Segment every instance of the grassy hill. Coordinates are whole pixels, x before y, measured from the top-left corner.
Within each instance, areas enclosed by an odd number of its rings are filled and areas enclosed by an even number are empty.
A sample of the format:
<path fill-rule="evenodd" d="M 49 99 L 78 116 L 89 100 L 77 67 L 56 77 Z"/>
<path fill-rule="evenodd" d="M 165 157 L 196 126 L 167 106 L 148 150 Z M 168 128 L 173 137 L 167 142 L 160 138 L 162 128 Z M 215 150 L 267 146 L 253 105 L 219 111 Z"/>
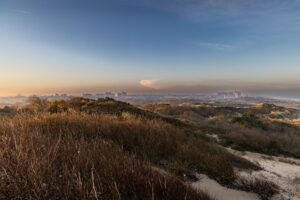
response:
<path fill-rule="evenodd" d="M 109 99 L 90 100 L 81 98 L 77 98 L 64 101 L 47 102 L 34 97 L 26 107 L 6 109 L 0 120 L 0 199 L 7 199 L 157 199 L 212 199 L 202 191 L 194 191 L 185 181 L 191 181 L 195 179 L 194 173 L 203 173 L 216 180 L 221 184 L 242 189 L 250 190 L 245 184 L 237 185 L 241 178 L 235 174 L 234 168 L 253 170 L 259 170 L 260 167 L 248 161 L 230 153 L 210 139 L 201 134 L 194 132 L 194 126 L 176 119 L 140 109 L 129 104 Z M 251 187 L 254 192 L 261 188 Z"/>
<path fill-rule="evenodd" d="M 222 144 L 240 150 L 247 150 L 274 155 L 278 155 L 282 154 L 295 157 L 300 158 L 300 127 L 288 122 L 300 118 L 300 111 L 295 109 L 286 108 L 270 104 L 259 104 L 255 106 L 241 107 L 233 107 L 227 106 L 223 107 L 205 104 L 189 105 L 171 105 L 149 104 L 144 106 L 145 109 L 164 114 L 168 114 L 175 118 L 183 120 L 188 123 L 192 123 L 205 133 L 212 134 L 217 134 Z"/>

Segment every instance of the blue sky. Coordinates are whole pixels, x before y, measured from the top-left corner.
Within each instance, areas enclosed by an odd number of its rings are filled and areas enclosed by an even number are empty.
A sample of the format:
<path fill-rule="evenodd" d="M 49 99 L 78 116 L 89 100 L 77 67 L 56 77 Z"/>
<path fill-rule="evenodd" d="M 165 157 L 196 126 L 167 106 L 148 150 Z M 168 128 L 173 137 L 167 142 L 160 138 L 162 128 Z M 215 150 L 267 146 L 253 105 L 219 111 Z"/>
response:
<path fill-rule="evenodd" d="M 1 0 L 0 8 L 0 95 L 62 92 L 79 93 L 85 91 L 126 90 L 136 92 L 184 91 L 197 92 L 209 92 L 236 89 L 251 93 L 290 96 L 300 91 L 300 36 L 300 2 L 296 0 L 151 0 L 88 0 L 84 1 L 72 0 Z"/>

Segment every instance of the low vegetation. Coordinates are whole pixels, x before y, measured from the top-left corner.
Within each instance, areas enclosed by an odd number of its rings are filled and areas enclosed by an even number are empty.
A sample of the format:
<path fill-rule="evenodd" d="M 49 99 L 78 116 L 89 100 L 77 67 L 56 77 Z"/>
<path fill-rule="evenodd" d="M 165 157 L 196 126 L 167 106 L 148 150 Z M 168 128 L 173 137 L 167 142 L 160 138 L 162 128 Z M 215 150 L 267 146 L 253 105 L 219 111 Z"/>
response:
<path fill-rule="evenodd" d="M 234 171 L 234 167 L 251 170 L 260 170 L 260 167 L 244 159 L 229 153 L 222 147 L 202 135 L 194 132 L 194 127 L 177 119 L 142 110 L 128 104 L 110 99 L 89 100 L 80 98 L 73 99 L 66 101 L 48 102 L 34 98 L 27 106 L 8 112 L 0 118 L 0 198 L 39 199 L 142 199 L 194 199 L 210 199 L 205 193 L 193 190 L 182 181 L 187 180 L 194 180 L 194 172 L 206 174 L 224 185 L 232 186 L 238 179 Z M 252 190 L 256 188 L 250 187 L 240 187 L 245 190 Z"/>
<path fill-rule="evenodd" d="M 36 118 L 31 119 L 21 115 L 13 119 L 1 119 L 0 130 L 0 153 L 1 157 L 0 162 L 0 199 L 142 199 L 200 199 L 207 200 L 211 199 L 204 193 L 195 191 L 173 176 L 162 174 L 152 168 L 149 162 L 140 159 L 123 151 L 115 145 L 109 142 L 96 137 L 86 139 L 91 135 L 78 135 L 84 133 L 80 130 L 77 135 L 73 135 L 77 125 L 69 117 L 70 123 L 73 128 L 69 126 L 61 130 L 63 124 L 68 123 L 67 120 L 59 123 L 60 118 L 54 117 L 50 119 L 45 118 L 41 119 Z M 50 130 L 57 126 L 57 130 Z"/>
<path fill-rule="evenodd" d="M 224 140 L 224 145 L 230 146 L 240 150 L 246 150 L 273 155 L 283 155 L 292 156 L 300 159 L 300 133 L 289 133 L 263 132 L 258 130 L 252 129 L 242 129 L 239 131 L 233 131 L 223 136 Z"/>
<path fill-rule="evenodd" d="M 260 196 L 262 200 L 267 200 L 271 198 L 274 195 L 279 193 L 279 187 L 275 184 L 271 182 L 261 179 L 249 177 L 243 177 L 239 176 L 236 180 L 234 184 L 234 187 L 247 191 L 251 191 L 256 193 Z"/>
<path fill-rule="evenodd" d="M 216 134 L 220 138 L 221 144 L 240 150 L 247 150 L 272 155 L 285 155 L 300 158 L 300 131 L 299 127 L 278 120 L 283 118 L 292 119 L 300 117 L 300 111 L 293 109 L 289 109 L 273 105 L 265 104 L 260 104 L 256 106 L 240 107 L 239 108 L 226 106 L 227 107 L 215 107 L 211 105 L 186 105 L 182 106 L 174 105 L 162 106 L 159 104 L 147 104 L 145 108 L 155 112 L 169 113 L 170 114 L 178 119 L 182 119 L 195 125 L 203 132 L 210 134 Z"/>
<path fill-rule="evenodd" d="M 17 122 L 23 122 L 17 126 L 24 126 L 30 130 L 37 130 L 41 134 L 45 134 L 54 138 L 58 138 L 71 137 L 78 140 L 91 141 L 103 140 L 114 144 L 124 151 L 150 161 L 154 164 L 176 171 L 176 163 L 181 162 L 186 163 L 186 171 L 196 171 L 206 173 L 211 177 L 221 182 L 226 183 L 232 182 L 235 178 L 233 170 L 234 165 L 237 163 L 245 168 L 257 168 L 255 165 L 232 155 L 216 145 L 195 137 L 186 135 L 185 133 L 169 124 L 156 120 L 146 120 L 134 117 L 126 119 L 114 116 L 106 115 L 97 115 L 69 113 L 61 114 L 46 114 L 27 117 L 26 115 L 16 116 L 7 122 L 14 124 Z M 177 174 L 182 176 L 185 174 Z"/>
<path fill-rule="evenodd" d="M 264 130 L 267 130 L 267 125 L 255 115 L 253 113 L 249 112 L 245 113 L 241 116 L 237 116 L 232 119 L 232 122 L 235 123 L 239 123 L 247 127 L 247 128 L 251 128 L 253 127 Z"/>

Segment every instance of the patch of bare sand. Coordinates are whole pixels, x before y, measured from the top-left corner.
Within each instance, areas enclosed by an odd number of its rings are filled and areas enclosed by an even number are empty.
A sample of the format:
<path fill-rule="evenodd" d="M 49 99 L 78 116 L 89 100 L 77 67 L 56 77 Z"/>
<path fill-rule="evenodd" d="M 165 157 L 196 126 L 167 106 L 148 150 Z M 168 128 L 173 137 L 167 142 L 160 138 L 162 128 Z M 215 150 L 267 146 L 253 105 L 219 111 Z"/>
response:
<path fill-rule="evenodd" d="M 196 182 L 191 183 L 191 186 L 197 190 L 200 190 L 205 192 L 209 194 L 209 195 L 217 200 L 259 200 L 259 196 L 253 193 L 241 191 L 233 189 L 227 188 L 219 184 L 219 183 L 203 174 L 197 174 L 198 181 Z"/>
<path fill-rule="evenodd" d="M 300 160 L 298 159 L 280 157 L 272 156 L 267 156 L 263 154 L 248 152 L 241 152 L 229 149 L 229 151 L 255 163 L 259 164 L 264 170 L 251 172 L 245 171 L 237 171 L 240 175 L 245 176 L 250 176 L 255 177 L 273 182 L 280 187 L 280 194 L 274 196 L 271 200 L 300 200 Z"/>

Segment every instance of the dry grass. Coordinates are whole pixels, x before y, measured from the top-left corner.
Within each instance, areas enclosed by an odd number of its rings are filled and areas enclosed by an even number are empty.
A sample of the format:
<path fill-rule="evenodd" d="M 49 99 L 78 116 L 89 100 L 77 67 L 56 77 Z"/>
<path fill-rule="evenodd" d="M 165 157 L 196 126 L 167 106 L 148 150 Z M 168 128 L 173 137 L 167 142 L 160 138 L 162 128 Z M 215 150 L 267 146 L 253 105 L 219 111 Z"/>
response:
<path fill-rule="evenodd" d="M 256 178 L 247 177 L 243 177 L 239 176 L 236 180 L 234 184 L 234 187 L 247 191 L 254 192 L 258 194 L 260 196 L 262 200 L 267 200 L 271 198 L 274 195 L 279 193 L 279 187 L 275 184 L 271 182 L 264 180 Z"/>
<path fill-rule="evenodd" d="M 273 114 L 274 112 L 285 113 L 286 117 L 293 119 L 299 115 L 299 111 L 294 109 L 289 109 L 267 104 L 262 104 L 255 107 L 246 108 L 226 107 L 202 106 L 198 107 L 192 106 L 162 106 L 158 104 L 149 104 L 144 106 L 146 109 L 161 113 L 166 113 L 178 118 L 183 118 L 186 120 L 191 121 L 198 125 L 203 132 L 217 134 L 222 137 L 224 145 L 229 145 L 233 148 L 240 150 L 246 150 L 273 155 L 277 155 L 281 154 L 300 158 L 300 131 L 299 127 L 269 119 Z"/>
<path fill-rule="evenodd" d="M 6 116 L 0 118 L 0 198 L 31 199 L 146 199 L 210 199 L 205 193 L 194 191 L 177 178 L 171 175 L 161 174 L 157 170 L 153 170 L 153 166 L 161 167 L 180 177 L 193 178 L 194 172 L 203 173 L 223 184 L 230 185 L 235 182 L 236 176 L 233 169 L 237 167 L 245 169 L 258 170 L 258 166 L 242 158 L 230 154 L 223 148 L 197 134 L 193 134 L 193 127 L 176 120 L 141 110 L 125 103 L 118 102 L 108 99 L 95 101 L 83 99 L 74 99 L 69 101 L 51 102 L 37 102 Z"/>
<path fill-rule="evenodd" d="M 224 135 L 224 138 L 228 141 L 226 142 L 232 143 L 243 149 L 273 155 L 278 155 L 282 154 L 299 158 L 300 156 L 300 133 L 284 133 L 264 132 L 259 130 L 253 129 L 245 129 L 241 129 L 232 131 Z"/>
<path fill-rule="evenodd" d="M 126 129 L 126 125 L 114 126 L 115 121 L 112 117 L 102 118 L 72 115 L 55 115 L 53 116 L 17 116 L 13 118 L 1 118 L 0 127 L 0 199 L 201 199 L 205 200 L 210 198 L 202 192 L 196 192 L 176 178 L 169 175 L 163 175 L 153 169 L 149 163 L 123 151 L 115 145 L 102 138 L 108 138 L 109 131 L 119 132 Z M 127 124 L 128 128 L 129 130 L 131 125 Z M 115 139 L 119 136 L 124 140 L 119 134 Z"/>
<path fill-rule="evenodd" d="M 185 133 L 169 124 L 156 120 L 145 120 L 138 118 L 123 119 L 115 116 L 76 114 L 44 114 L 30 117 L 19 116 L 9 119 L 7 123 L 12 123 L 21 122 L 20 126 L 24 126 L 30 130 L 35 130 L 42 134 L 46 135 L 53 138 L 61 138 L 70 137 L 77 140 L 91 141 L 104 140 L 118 145 L 122 150 L 138 156 L 144 160 L 148 160 L 157 165 L 162 165 L 167 169 L 172 167 L 173 163 L 178 161 L 187 163 L 187 170 L 192 170 L 207 174 L 211 177 L 221 182 L 226 183 L 232 182 L 235 177 L 233 169 L 233 164 L 229 158 L 229 154 L 223 149 L 214 144 L 211 144 L 201 139 L 186 135 Z"/>

